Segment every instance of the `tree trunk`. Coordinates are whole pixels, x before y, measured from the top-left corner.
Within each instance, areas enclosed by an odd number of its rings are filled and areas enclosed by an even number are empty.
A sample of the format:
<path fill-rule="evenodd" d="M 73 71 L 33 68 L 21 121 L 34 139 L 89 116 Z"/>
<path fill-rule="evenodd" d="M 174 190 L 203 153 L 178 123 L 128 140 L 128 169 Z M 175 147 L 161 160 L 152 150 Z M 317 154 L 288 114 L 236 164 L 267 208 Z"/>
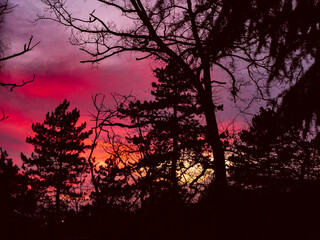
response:
<path fill-rule="evenodd" d="M 171 166 L 171 184 L 172 196 L 173 204 L 176 204 L 178 200 L 178 188 L 177 169 L 177 164 L 179 156 L 178 143 L 178 129 L 177 110 L 176 102 L 174 102 L 173 105 L 173 113 L 174 121 L 172 130 L 173 144 L 173 148 Z"/>
<path fill-rule="evenodd" d="M 214 161 L 214 172 L 215 176 L 214 181 L 210 187 L 209 192 L 209 201 L 213 200 L 214 217 L 215 227 L 215 239 L 220 240 L 226 239 L 226 233 L 227 235 L 226 227 L 227 223 L 226 214 L 226 196 L 227 184 L 226 171 L 224 151 L 223 145 L 221 141 L 217 122 L 215 110 L 215 106 L 212 99 L 212 91 L 210 71 L 210 65 L 207 63 L 204 68 L 203 77 L 203 81 L 205 88 L 201 100 L 201 105 L 203 109 L 206 121 L 209 144 L 211 145 L 213 153 Z"/>
<path fill-rule="evenodd" d="M 60 217 L 61 213 L 60 215 L 61 210 L 60 203 L 60 196 L 61 192 L 60 187 L 58 184 L 56 191 L 56 211 L 57 217 L 56 215 L 58 222 L 61 220 Z"/>
<path fill-rule="evenodd" d="M 57 217 L 56 215 L 58 223 L 61 221 L 61 206 L 60 197 L 61 193 L 62 177 L 62 163 L 60 160 L 59 165 L 59 169 L 57 182 L 56 195 L 56 211 Z"/>
<path fill-rule="evenodd" d="M 99 194 L 100 195 L 98 184 L 95 177 L 94 172 L 94 168 L 93 164 L 91 160 L 91 152 L 90 154 L 90 158 L 88 160 L 90 161 L 88 161 L 90 169 L 91 179 L 92 183 L 94 187 L 97 201 L 99 202 L 99 196 L 100 198 Z"/>
<path fill-rule="evenodd" d="M 221 192 L 225 191 L 227 186 L 226 171 L 224 152 L 223 146 L 221 141 L 220 138 L 218 129 L 217 122 L 214 110 L 214 106 L 211 99 L 211 102 L 208 102 L 203 106 L 207 125 L 208 136 L 209 142 L 211 146 L 213 151 L 214 161 L 214 175 L 215 173 L 214 185 L 215 191 Z"/>
<path fill-rule="evenodd" d="M 221 141 L 217 122 L 215 110 L 215 106 L 212 99 L 212 91 L 210 71 L 210 65 L 207 63 L 204 68 L 203 75 L 203 80 L 205 88 L 203 93 L 201 105 L 202 105 L 204 111 L 207 127 L 209 143 L 212 147 L 214 159 L 214 172 L 215 176 L 214 183 L 213 187 L 216 192 L 221 193 L 225 192 L 227 185 L 226 171 L 225 160 L 223 145 Z"/>

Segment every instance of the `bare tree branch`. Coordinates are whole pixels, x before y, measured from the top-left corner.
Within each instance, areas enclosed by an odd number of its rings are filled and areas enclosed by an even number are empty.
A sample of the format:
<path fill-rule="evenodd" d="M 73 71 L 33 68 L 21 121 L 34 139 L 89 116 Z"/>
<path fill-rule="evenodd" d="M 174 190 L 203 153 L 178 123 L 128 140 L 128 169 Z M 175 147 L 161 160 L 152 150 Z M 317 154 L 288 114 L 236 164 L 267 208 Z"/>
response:
<path fill-rule="evenodd" d="M 31 80 L 25 81 L 23 79 L 21 84 L 13 83 L 8 83 L 0 82 L 0 86 L 3 87 L 10 88 L 10 91 L 13 91 L 13 89 L 18 87 L 22 87 L 29 83 L 33 82 L 35 78 L 35 75 L 33 75 L 33 78 Z"/>
<path fill-rule="evenodd" d="M 6 115 L 3 109 L 2 115 L 0 117 L 0 122 L 8 118 L 10 117 Z"/>
<path fill-rule="evenodd" d="M 34 47 L 36 47 L 40 42 L 35 43 L 37 44 L 32 44 L 32 42 L 33 36 L 31 36 L 28 43 L 24 45 L 24 49 L 21 51 L 17 53 L 7 56 L 0 58 L 0 62 L 20 56 L 34 49 Z"/>
<path fill-rule="evenodd" d="M 5 56 L 3 43 L 1 38 L 0 41 L 0 51 L 1 49 L 0 56 L 0 64 L 2 61 L 2 63 L 11 59 L 19 57 L 33 50 L 40 42 L 35 43 L 35 44 L 31 41 L 33 41 L 33 36 L 31 35 L 28 42 L 24 45 L 23 49 L 19 52 L 9 55 Z M 4 80 L 0 80 L 0 87 L 10 88 L 8 89 L 12 92 L 14 88 L 22 87 L 34 81 L 35 77 L 34 73 L 33 76 L 31 80 L 27 80 L 27 81 L 22 80 L 22 83 L 15 83 L 7 82 Z M 9 0 L 4 0 L 6 1 L 1 1 L 0 6 L 0 24 L 3 22 L 5 15 L 11 13 L 16 6 L 18 6 L 19 5 L 9 6 Z M 3 110 L 2 118 L 1 116 L 0 121 L 7 119 L 8 117 Z"/>

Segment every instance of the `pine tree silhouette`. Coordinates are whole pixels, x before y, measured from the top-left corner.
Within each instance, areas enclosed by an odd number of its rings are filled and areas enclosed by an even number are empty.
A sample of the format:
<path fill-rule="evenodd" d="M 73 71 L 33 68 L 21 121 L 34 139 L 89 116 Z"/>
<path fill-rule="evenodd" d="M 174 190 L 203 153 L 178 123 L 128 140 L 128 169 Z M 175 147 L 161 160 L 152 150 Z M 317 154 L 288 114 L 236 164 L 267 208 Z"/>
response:
<path fill-rule="evenodd" d="M 54 203 L 56 218 L 59 222 L 61 219 L 62 197 L 70 197 L 74 192 L 70 190 L 73 185 L 80 183 L 80 179 L 78 177 L 79 173 L 83 173 L 87 168 L 85 160 L 81 155 L 87 147 L 83 141 L 89 137 L 92 131 L 84 131 L 86 127 L 86 122 L 76 126 L 80 116 L 79 110 L 75 109 L 70 112 L 66 111 L 71 103 L 65 100 L 57 107 L 54 112 L 47 113 L 46 118 L 43 123 L 37 123 L 32 125 L 32 129 L 35 133 L 35 137 L 27 137 L 26 141 L 34 146 L 34 151 L 29 159 L 21 152 L 21 157 L 23 161 L 23 167 L 27 170 L 26 173 L 35 180 L 37 189 L 43 196 L 51 201 L 54 199 Z"/>

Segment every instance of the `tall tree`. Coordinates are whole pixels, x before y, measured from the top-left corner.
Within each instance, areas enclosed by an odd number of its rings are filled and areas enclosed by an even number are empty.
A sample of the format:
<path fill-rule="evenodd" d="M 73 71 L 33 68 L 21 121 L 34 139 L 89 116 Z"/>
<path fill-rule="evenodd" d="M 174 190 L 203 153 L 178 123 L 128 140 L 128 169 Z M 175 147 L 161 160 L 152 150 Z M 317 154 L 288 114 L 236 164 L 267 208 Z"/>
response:
<path fill-rule="evenodd" d="M 209 158 L 205 155 L 212 150 L 206 145 L 207 141 L 207 135 L 205 129 L 201 123 L 202 117 L 202 110 L 200 106 L 196 95 L 188 81 L 185 81 L 183 72 L 175 62 L 170 62 L 165 68 L 157 69 L 153 72 L 159 81 L 152 83 L 153 88 L 151 92 L 154 100 L 141 102 L 139 100 L 131 102 L 127 108 L 119 109 L 123 114 L 131 119 L 131 123 L 140 128 L 139 134 L 135 136 L 131 141 L 142 147 L 144 151 L 143 157 L 140 160 L 139 166 L 149 170 L 147 172 L 155 185 L 155 188 L 161 188 L 162 193 L 167 192 L 167 201 L 176 202 L 182 198 L 181 191 L 183 181 L 187 185 L 196 183 L 197 179 L 201 178 L 208 168 L 212 168 Z M 200 169 L 201 174 L 195 176 L 187 180 L 183 178 L 190 178 L 187 173 L 189 169 L 196 166 Z M 159 186 L 161 182 L 164 186 Z M 190 196 L 183 196 L 187 198 Z"/>
<path fill-rule="evenodd" d="M 227 185 L 224 150 L 219 134 L 218 124 L 216 114 L 217 105 L 213 100 L 216 94 L 212 89 L 223 82 L 213 80 L 211 74 L 211 67 L 217 67 L 226 72 L 230 79 L 229 85 L 231 93 L 235 96 L 239 90 L 239 85 L 234 70 L 241 69 L 246 65 L 250 77 L 254 84 L 258 86 L 259 94 L 264 95 L 260 87 L 261 74 L 265 75 L 264 79 L 268 79 L 267 88 L 272 81 L 280 80 L 289 81 L 294 80 L 300 72 L 306 71 L 304 62 L 308 60 L 314 61 L 319 44 L 319 13 L 320 3 L 315 0 L 306 1 L 282 0 L 267 1 L 263 0 L 218 0 L 210 1 L 204 0 L 168 1 L 158 0 L 153 2 L 137 0 L 123 1 L 119 0 L 115 1 L 97 0 L 108 9 L 121 13 L 124 20 L 132 23 L 131 27 L 119 27 L 110 19 L 102 17 L 93 10 L 87 19 L 77 17 L 72 15 L 68 8 L 66 1 L 58 0 L 41 0 L 46 5 L 48 14 L 39 19 L 51 19 L 59 22 L 66 26 L 73 28 L 72 43 L 81 46 L 81 50 L 86 52 L 93 58 L 83 62 L 98 62 L 120 53 L 133 51 L 142 53 L 141 60 L 150 57 L 164 62 L 175 61 L 184 72 L 186 81 L 190 82 L 197 94 L 205 115 L 209 142 L 213 149 L 214 161 L 216 190 L 223 192 Z M 309 15 L 306 20 L 304 14 Z"/>
<path fill-rule="evenodd" d="M 125 181 L 125 174 L 139 192 L 140 204 L 154 206 L 165 200 L 168 204 L 193 200 L 193 195 L 198 194 L 198 180 L 203 178 L 213 167 L 209 152 L 213 150 L 207 144 L 207 137 L 205 129 L 201 123 L 202 117 L 202 110 L 198 103 L 196 95 L 191 86 L 184 80 L 182 71 L 176 64 L 170 63 L 166 68 L 154 70 L 158 81 L 152 84 L 152 90 L 153 100 L 142 102 L 133 98 L 125 98 L 119 101 L 114 109 L 100 108 L 101 104 L 94 104 L 103 117 L 98 122 L 104 131 L 108 131 L 108 140 L 105 148 L 110 157 L 106 162 L 106 167 L 100 168 L 100 175 L 105 185 L 111 185 L 110 177 L 116 180 L 116 173 Z M 113 135 L 112 127 L 120 127 L 122 134 L 129 129 L 130 134 L 123 138 Z M 192 194 L 183 194 L 187 190 L 193 189 Z M 121 170 L 118 165 L 122 165 Z"/>
<path fill-rule="evenodd" d="M 175 62 L 170 62 L 165 69 L 157 69 L 155 72 L 158 82 L 153 84 L 153 89 L 152 94 L 156 100 L 149 102 L 146 109 L 142 109 L 142 114 L 145 110 L 149 112 L 149 119 L 154 114 L 156 117 L 152 129 L 149 133 L 155 140 L 154 145 L 159 145 L 162 149 L 165 145 L 164 152 L 161 150 L 157 153 L 163 156 L 163 162 L 159 162 L 158 165 L 167 162 L 169 169 L 163 171 L 167 173 L 167 177 L 170 184 L 170 192 L 174 201 L 177 201 L 179 193 L 179 183 L 182 183 L 184 174 L 190 166 L 195 166 L 199 164 L 199 169 L 205 165 L 210 166 L 208 159 L 203 154 L 205 150 L 205 144 L 207 140 L 207 136 L 201 123 L 202 111 L 199 105 L 196 95 L 188 81 L 185 81 L 183 72 Z"/>
<path fill-rule="evenodd" d="M 22 152 L 21 156 L 23 163 L 23 167 L 27 170 L 26 173 L 36 181 L 38 190 L 44 194 L 48 198 L 54 199 L 55 205 L 55 209 L 58 220 L 61 216 L 62 201 L 62 197 L 67 197 L 75 193 L 72 189 L 73 186 L 80 183 L 79 174 L 85 172 L 87 168 L 85 158 L 80 155 L 89 147 L 84 144 L 84 140 L 88 138 L 92 131 L 83 131 L 86 127 L 86 122 L 77 126 L 80 115 L 79 110 L 75 109 L 70 112 L 67 111 L 70 104 L 66 99 L 52 113 L 48 112 L 43 123 L 37 123 L 32 125 L 32 129 L 35 135 L 34 137 L 27 137 L 26 141 L 34 146 L 34 151 L 30 157 L 26 157 Z"/>

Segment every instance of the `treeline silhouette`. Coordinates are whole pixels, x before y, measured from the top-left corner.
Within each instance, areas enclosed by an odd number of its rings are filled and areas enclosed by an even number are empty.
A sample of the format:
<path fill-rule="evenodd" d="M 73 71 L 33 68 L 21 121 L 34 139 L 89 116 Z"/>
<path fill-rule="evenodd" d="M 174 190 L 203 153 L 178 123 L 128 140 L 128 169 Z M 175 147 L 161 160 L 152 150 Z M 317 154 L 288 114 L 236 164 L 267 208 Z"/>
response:
<path fill-rule="evenodd" d="M 223 197 L 211 186 L 214 179 L 214 160 L 202 117 L 203 111 L 194 92 L 175 63 L 170 63 L 167 67 L 154 70 L 158 81 L 152 84 L 152 100 L 142 102 L 131 96 L 114 95 L 115 106 L 110 108 L 103 103 L 104 97 L 100 95 L 93 96 L 94 112 L 90 114 L 95 126 L 86 132 L 86 123 L 79 124 L 80 112 L 76 109 L 68 111 L 69 103 L 66 99 L 52 112 L 48 112 L 43 123 L 32 124 L 33 136 L 27 137 L 26 142 L 33 145 L 34 150 L 30 157 L 20 154 L 23 164 L 21 170 L 14 164 L 6 152 L 1 148 L 0 177 L 0 199 L 2 236 L 12 239 L 178 239 L 204 238 L 210 235 L 212 239 L 314 239 L 319 235 L 317 216 L 320 212 L 319 175 L 319 134 L 309 131 L 306 136 L 300 126 L 287 125 L 285 116 L 270 108 L 261 108 L 259 113 L 253 117 L 249 128 L 236 133 L 228 131 L 221 132 L 227 161 L 228 188 Z M 104 150 L 104 162 L 94 159 L 97 149 Z M 222 200 L 225 209 L 219 209 Z"/>
<path fill-rule="evenodd" d="M 86 18 L 75 16 L 71 4 L 66 0 L 41 0 L 47 11 L 37 20 L 50 19 L 72 29 L 71 43 L 77 45 L 91 57 L 87 62 L 97 63 L 123 52 L 139 52 L 138 60 L 151 58 L 162 63 L 166 67 L 154 70 L 158 81 L 152 84 L 151 100 L 141 101 L 133 96 L 113 95 L 115 106 L 104 105 L 104 95 L 93 96 L 94 111 L 91 115 L 94 128 L 86 131 L 86 124 L 79 124 L 80 113 L 76 108 L 68 113 L 69 103 L 66 99 L 54 111 L 47 114 L 43 123 L 32 124 L 34 135 L 25 140 L 35 148 L 31 156 L 21 154 L 22 170 L 15 166 L 5 150 L 1 149 L 1 236 L 10 239 L 171 239 L 318 239 L 319 211 L 319 90 L 320 2 L 315 0 L 302 1 L 286 0 L 233 0 L 139 1 L 99 1 L 101 5 L 118 12 L 128 23 L 128 27 L 117 26 L 108 11 L 103 19 L 94 11 Z M 224 107 L 219 100 L 219 92 L 224 87 L 235 103 L 244 99 L 248 106 L 244 110 L 260 100 L 267 104 L 252 120 L 250 126 L 239 133 L 221 129 L 216 116 Z M 0 80 L 0 86 L 12 88 L 22 86 L 29 82 L 14 85 Z M 32 37 L 20 55 L 33 49 Z M 0 62 L 17 56 L 0 53 Z M 211 72 L 223 72 L 225 77 L 216 80 Z M 0 6 L 6 14 L 9 6 L 7 0 Z M 97 160 L 98 154 L 104 158 L 103 163 Z M 251 94 L 241 94 L 244 89 Z M 8 117 L 3 113 L 1 119 Z"/>

